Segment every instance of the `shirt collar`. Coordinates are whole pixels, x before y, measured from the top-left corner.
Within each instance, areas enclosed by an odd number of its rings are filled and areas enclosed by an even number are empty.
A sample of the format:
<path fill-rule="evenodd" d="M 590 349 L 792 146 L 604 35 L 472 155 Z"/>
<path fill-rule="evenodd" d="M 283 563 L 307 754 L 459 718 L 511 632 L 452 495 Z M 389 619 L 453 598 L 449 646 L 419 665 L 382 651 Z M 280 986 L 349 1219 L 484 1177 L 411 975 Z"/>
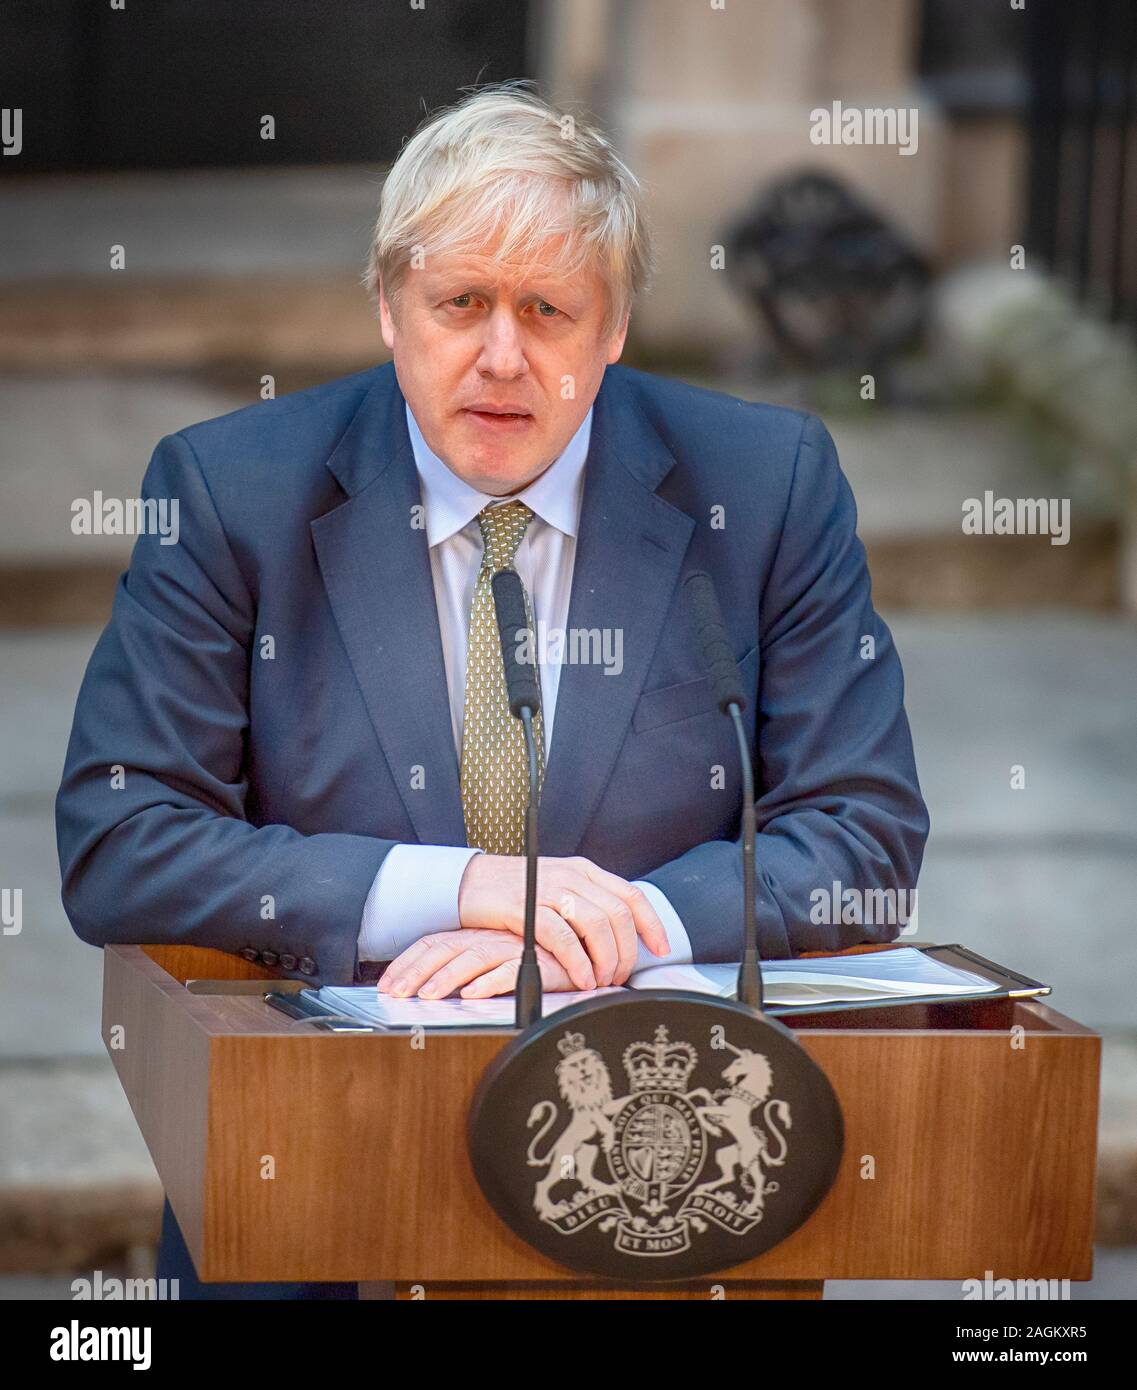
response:
<path fill-rule="evenodd" d="M 486 506 L 508 500 L 521 500 L 542 520 L 569 536 L 576 537 L 583 487 L 583 474 L 589 446 L 593 412 L 590 408 L 580 426 L 558 458 L 531 484 L 513 497 L 507 499 L 481 493 L 463 481 L 430 449 L 407 403 L 406 418 L 425 510 L 428 545 L 434 547 L 465 528 Z"/>

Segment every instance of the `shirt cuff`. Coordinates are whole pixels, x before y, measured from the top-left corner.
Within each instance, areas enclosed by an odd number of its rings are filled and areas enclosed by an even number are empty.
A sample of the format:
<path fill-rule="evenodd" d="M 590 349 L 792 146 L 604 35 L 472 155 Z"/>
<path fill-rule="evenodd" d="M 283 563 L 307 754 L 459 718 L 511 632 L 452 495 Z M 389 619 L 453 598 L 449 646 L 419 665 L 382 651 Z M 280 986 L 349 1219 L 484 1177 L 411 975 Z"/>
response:
<path fill-rule="evenodd" d="M 462 876 L 472 855 L 483 852 L 477 848 L 410 844 L 397 844 L 385 856 L 366 899 L 358 941 L 359 960 L 390 961 L 425 934 L 459 929 L 458 896 Z"/>
<path fill-rule="evenodd" d="M 654 966 L 692 963 L 693 953 L 688 935 L 678 914 L 663 891 L 655 883 L 639 880 L 634 885 L 643 891 L 662 922 L 671 949 L 666 956 L 655 956 L 639 938 L 637 943 L 638 949 L 635 971 Z"/>

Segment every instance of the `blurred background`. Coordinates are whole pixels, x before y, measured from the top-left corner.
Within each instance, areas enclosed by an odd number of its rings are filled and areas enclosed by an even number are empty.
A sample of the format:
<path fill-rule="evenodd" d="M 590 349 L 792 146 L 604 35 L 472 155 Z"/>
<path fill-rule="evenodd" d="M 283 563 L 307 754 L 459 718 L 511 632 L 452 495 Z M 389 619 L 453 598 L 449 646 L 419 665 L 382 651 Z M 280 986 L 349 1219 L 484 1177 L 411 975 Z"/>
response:
<path fill-rule="evenodd" d="M 806 0 L 336 0 L 156 0 L 118 10 L 80 0 L 18 0 L 6 7 L 0 77 L 5 102 L 0 231 L 0 886 L 22 890 L 22 932 L 0 936 L 0 1296 L 67 1296 L 74 1274 L 149 1271 L 161 1202 L 156 1176 L 100 1040 L 101 955 L 74 938 L 61 908 L 52 812 L 77 690 L 132 539 L 71 533 L 74 500 L 133 497 L 160 436 L 259 399 L 372 366 L 386 355 L 360 280 L 385 168 L 426 111 L 455 100 L 467 84 L 521 77 L 600 119 L 644 183 L 660 261 L 654 290 L 634 311 L 626 363 L 744 396 L 818 410 L 832 430 L 857 499 L 879 607 L 893 628 L 907 675 L 907 702 L 933 828 L 919 891 L 919 939 L 958 942 L 1053 985 L 1052 1005 L 1105 1035 L 1096 1278 L 1073 1297 L 1137 1296 L 1137 934 L 1132 930 L 1137 831 L 1137 8 L 1122 0 Z M 985 497 L 1068 499 L 1070 536 L 964 534 L 963 506 Z M 893 143 L 818 142 L 834 105 L 892 113 Z M 832 1285 L 826 1296 L 960 1297 L 959 1285 Z"/>

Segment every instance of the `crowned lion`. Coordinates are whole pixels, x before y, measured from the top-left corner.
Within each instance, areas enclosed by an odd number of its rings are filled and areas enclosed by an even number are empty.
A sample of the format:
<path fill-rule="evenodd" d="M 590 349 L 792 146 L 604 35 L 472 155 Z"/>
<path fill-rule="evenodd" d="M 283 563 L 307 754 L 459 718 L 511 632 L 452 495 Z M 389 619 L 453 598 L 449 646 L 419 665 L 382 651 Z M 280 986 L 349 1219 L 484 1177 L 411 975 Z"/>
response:
<path fill-rule="evenodd" d="M 586 1046 L 583 1034 L 568 1033 L 557 1042 L 562 1055 L 555 1072 L 560 1094 L 571 1110 L 572 1119 L 543 1157 L 535 1152 L 554 1124 L 559 1109 L 550 1101 L 541 1101 L 532 1108 L 526 1126 L 541 1125 L 526 1151 L 528 1166 L 549 1169 L 534 1191 L 534 1206 L 540 1216 L 547 1219 L 563 1215 L 596 1195 L 620 1190 L 614 1185 L 600 1181 L 593 1172 L 600 1150 L 594 1140 L 608 1153 L 614 1141 L 612 1114 L 624 1104 L 624 1099 L 613 1099 L 610 1075 L 601 1054 Z M 549 1195 L 555 1184 L 566 1180 L 575 1181 L 581 1189 L 571 1200 L 554 1203 Z"/>

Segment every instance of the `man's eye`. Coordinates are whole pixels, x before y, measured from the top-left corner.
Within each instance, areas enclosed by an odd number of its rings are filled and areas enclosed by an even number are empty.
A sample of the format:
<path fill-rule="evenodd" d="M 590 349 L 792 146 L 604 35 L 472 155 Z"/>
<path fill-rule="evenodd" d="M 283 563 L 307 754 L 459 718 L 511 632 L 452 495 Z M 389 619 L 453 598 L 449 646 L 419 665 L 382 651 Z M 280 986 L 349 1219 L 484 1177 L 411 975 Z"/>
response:
<path fill-rule="evenodd" d="M 540 301 L 537 305 L 538 312 L 541 316 L 550 317 L 557 315 L 560 311 L 554 306 L 545 301 Z M 551 312 L 545 313 L 546 310 Z"/>
<path fill-rule="evenodd" d="M 468 307 L 472 297 L 469 293 L 456 296 L 451 299 L 450 303 L 456 307 L 461 308 Z"/>

